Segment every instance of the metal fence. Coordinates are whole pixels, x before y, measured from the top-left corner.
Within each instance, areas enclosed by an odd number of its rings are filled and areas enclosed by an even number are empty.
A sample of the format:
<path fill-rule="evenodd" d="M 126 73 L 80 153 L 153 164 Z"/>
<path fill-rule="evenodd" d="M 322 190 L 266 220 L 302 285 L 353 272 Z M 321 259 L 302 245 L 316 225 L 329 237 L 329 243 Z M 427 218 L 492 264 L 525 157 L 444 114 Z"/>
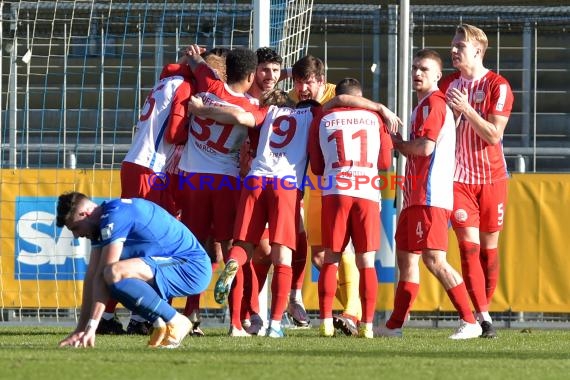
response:
<path fill-rule="evenodd" d="M 251 5 L 220 1 L 209 3 L 144 4 L 127 2 L 106 4 L 68 2 L 68 8 L 53 12 L 48 2 L 20 2 L 17 14 L 5 3 L 2 9 L 2 32 L 0 141 L 3 167 L 68 167 L 74 163 L 79 167 L 117 167 L 128 148 L 141 101 L 154 82 L 161 66 L 166 62 L 175 60 L 180 44 L 196 41 L 211 46 L 247 45 L 251 28 Z M 544 171 L 570 171 L 570 117 L 565 105 L 570 85 L 570 7 L 411 6 L 412 48 L 431 47 L 439 50 L 443 57 L 448 56 L 450 40 L 455 26 L 462 22 L 475 23 L 487 32 L 490 42 L 485 64 L 506 77 L 512 85 L 515 95 L 514 111 L 506 131 L 504 143 L 510 170 Z M 327 60 L 329 82 L 335 82 L 346 76 L 356 76 L 364 85 L 366 95 L 397 109 L 397 99 L 403 93 L 412 96 L 410 90 L 398 88 L 397 76 L 409 73 L 397 62 L 398 36 L 398 6 L 320 4 L 314 6 L 309 52 Z M 34 52 L 30 60 L 25 59 L 28 51 Z"/>

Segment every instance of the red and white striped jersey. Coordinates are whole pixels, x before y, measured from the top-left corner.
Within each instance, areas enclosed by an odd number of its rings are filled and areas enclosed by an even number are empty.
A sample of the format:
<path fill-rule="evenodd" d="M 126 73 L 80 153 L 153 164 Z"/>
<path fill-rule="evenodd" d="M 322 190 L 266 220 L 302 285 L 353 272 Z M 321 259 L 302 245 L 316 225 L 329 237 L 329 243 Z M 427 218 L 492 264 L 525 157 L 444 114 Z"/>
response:
<path fill-rule="evenodd" d="M 455 158 L 456 131 L 453 113 L 446 103 L 444 94 L 440 91 L 435 91 L 423 99 L 414 109 L 411 116 L 409 142 L 420 137 L 424 137 L 435 142 L 434 152 L 428 156 L 407 155 L 403 197 L 403 208 L 416 205 L 432 206 L 452 210 L 453 208 L 453 182 Z"/>
<path fill-rule="evenodd" d="M 271 106 L 261 128 L 256 157 L 253 159 L 249 175 L 255 176 L 283 178 L 292 183 L 296 183 L 298 188 L 302 186 L 307 166 L 308 152 L 308 139 L 311 122 L 313 118 L 313 108 L 292 109 L 294 108 Z"/>
<path fill-rule="evenodd" d="M 239 173 L 239 150 L 248 133 L 248 127 L 222 124 L 210 119 L 204 119 L 192 115 L 190 121 L 190 128 L 187 142 L 178 167 L 186 172 L 222 174 L 238 177 Z M 263 121 L 267 110 L 250 103 L 250 97 L 232 90 L 228 85 L 218 78 L 215 72 L 207 64 L 200 64 L 194 72 L 196 80 L 196 96 L 201 97 L 204 105 L 234 107 L 252 113 L 255 119 L 256 125 L 260 125 Z"/>
<path fill-rule="evenodd" d="M 457 129 L 455 181 L 470 184 L 487 184 L 508 178 L 502 143 L 502 139 L 498 144 L 491 145 L 479 137 L 466 119 L 462 116 Z M 503 77 L 491 71 L 487 71 L 482 77 L 470 81 L 460 76 L 460 72 L 453 73 L 440 81 L 439 87 L 445 94 L 450 88 L 467 89 L 470 104 L 481 117 L 487 120 L 490 114 L 509 117 L 512 109 L 514 97 L 508 81 Z"/>

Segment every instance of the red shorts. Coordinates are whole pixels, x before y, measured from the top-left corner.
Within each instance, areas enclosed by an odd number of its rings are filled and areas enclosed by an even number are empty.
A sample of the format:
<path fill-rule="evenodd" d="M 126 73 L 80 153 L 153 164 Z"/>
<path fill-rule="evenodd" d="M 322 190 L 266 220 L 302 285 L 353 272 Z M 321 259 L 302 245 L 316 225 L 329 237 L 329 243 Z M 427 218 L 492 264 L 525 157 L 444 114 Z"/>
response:
<path fill-rule="evenodd" d="M 179 174 L 170 173 L 166 172 L 167 180 L 167 186 L 163 195 L 162 202 L 165 209 L 170 213 L 176 216 L 181 209 L 181 201 L 182 195 L 180 190 L 179 181 Z"/>
<path fill-rule="evenodd" d="M 121 164 L 120 174 L 121 182 L 121 198 L 143 198 L 162 206 L 162 198 L 166 187 L 161 177 L 156 174 L 152 169 L 134 163 L 123 161 Z"/>
<path fill-rule="evenodd" d="M 447 251 L 448 247 L 448 230 L 450 211 L 442 208 L 418 205 L 409 207 L 401 211 L 398 221 L 395 236 L 396 246 L 397 250 L 419 253 L 424 249 Z"/>
<path fill-rule="evenodd" d="M 475 227 L 484 232 L 493 232 L 502 231 L 507 200 L 508 181 L 504 180 L 490 184 L 467 184 L 454 182 L 454 209 L 451 215 L 451 220 L 453 228 Z"/>
<path fill-rule="evenodd" d="M 327 195 L 322 197 L 322 218 L 321 223 L 323 247 L 331 249 L 334 252 L 343 252 L 351 238 L 356 253 L 361 253 L 378 250 L 380 247 L 380 207 L 378 202 L 361 198 L 339 195 Z"/>
<path fill-rule="evenodd" d="M 292 185 L 282 186 L 285 181 L 281 179 L 247 177 L 247 187 L 244 183 L 239 203 L 233 237 L 237 240 L 246 241 L 257 245 L 261 239 L 268 223 L 269 239 L 270 243 L 276 243 L 296 250 L 296 238 L 300 217 L 300 206 L 301 192 Z"/>
<path fill-rule="evenodd" d="M 181 221 L 193 232 L 200 242 L 205 242 L 210 235 L 217 241 L 228 240 L 232 238 L 232 234 L 240 191 L 240 186 L 236 177 L 218 174 L 196 173 L 187 173 L 186 175 L 178 178 L 178 190 L 180 194 L 179 200 L 182 213 Z"/>

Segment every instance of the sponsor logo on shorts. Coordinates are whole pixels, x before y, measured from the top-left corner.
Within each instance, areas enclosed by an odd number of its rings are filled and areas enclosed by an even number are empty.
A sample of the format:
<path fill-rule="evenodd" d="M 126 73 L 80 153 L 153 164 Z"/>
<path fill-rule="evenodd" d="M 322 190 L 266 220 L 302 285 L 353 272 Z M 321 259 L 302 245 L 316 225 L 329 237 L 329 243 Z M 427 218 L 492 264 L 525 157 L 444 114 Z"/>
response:
<path fill-rule="evenodd" d="M 462 223 L 466 222 L 468 217 L 466 210 L 462 209 L 458 209 L 454 211 L 454 218 L 457 222 Z"/>

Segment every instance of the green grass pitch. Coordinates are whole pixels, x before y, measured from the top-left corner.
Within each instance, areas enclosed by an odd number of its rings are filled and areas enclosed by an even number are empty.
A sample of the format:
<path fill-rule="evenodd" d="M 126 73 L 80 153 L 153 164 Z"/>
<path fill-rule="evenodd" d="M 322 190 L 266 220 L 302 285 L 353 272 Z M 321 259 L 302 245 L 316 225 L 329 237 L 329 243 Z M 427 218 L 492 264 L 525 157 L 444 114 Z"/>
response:
<path fill-rule="evenodd" d="M 453 341 L 447 338 L 452 333 L 452 329 L 405 328 L 403 339 L 377 338 L 370 340 L 340 336 L 332 338 L 320 338 L 316 328 L 305 330 L 287 330 L 287 338 L 275 339 L 262 337 L 240 338 L 227 338 L 225 329 L 217 328 L 206 329 L 207 336 L 202 338 L 187 337 L 180 348 L 172 350 L 146 348 L 147 338 L 140 336 L 98 336 L 95 349 L 58 348 L 57 344 L 71 329 L 58 327 L 0 327 L 0 379 L 12 380 L 21 379 L 57 380 L 66 379 L 134 379 L 138 380 L 193 379 L 207 380 L 238 379 L 284 379 L 291 380 L 314 379 L 504 379 L 570 379 L 570 330 L 532 329 L 534 330 L 502 329 L 498 340 L 474 339 L 466 341 Z"/>

